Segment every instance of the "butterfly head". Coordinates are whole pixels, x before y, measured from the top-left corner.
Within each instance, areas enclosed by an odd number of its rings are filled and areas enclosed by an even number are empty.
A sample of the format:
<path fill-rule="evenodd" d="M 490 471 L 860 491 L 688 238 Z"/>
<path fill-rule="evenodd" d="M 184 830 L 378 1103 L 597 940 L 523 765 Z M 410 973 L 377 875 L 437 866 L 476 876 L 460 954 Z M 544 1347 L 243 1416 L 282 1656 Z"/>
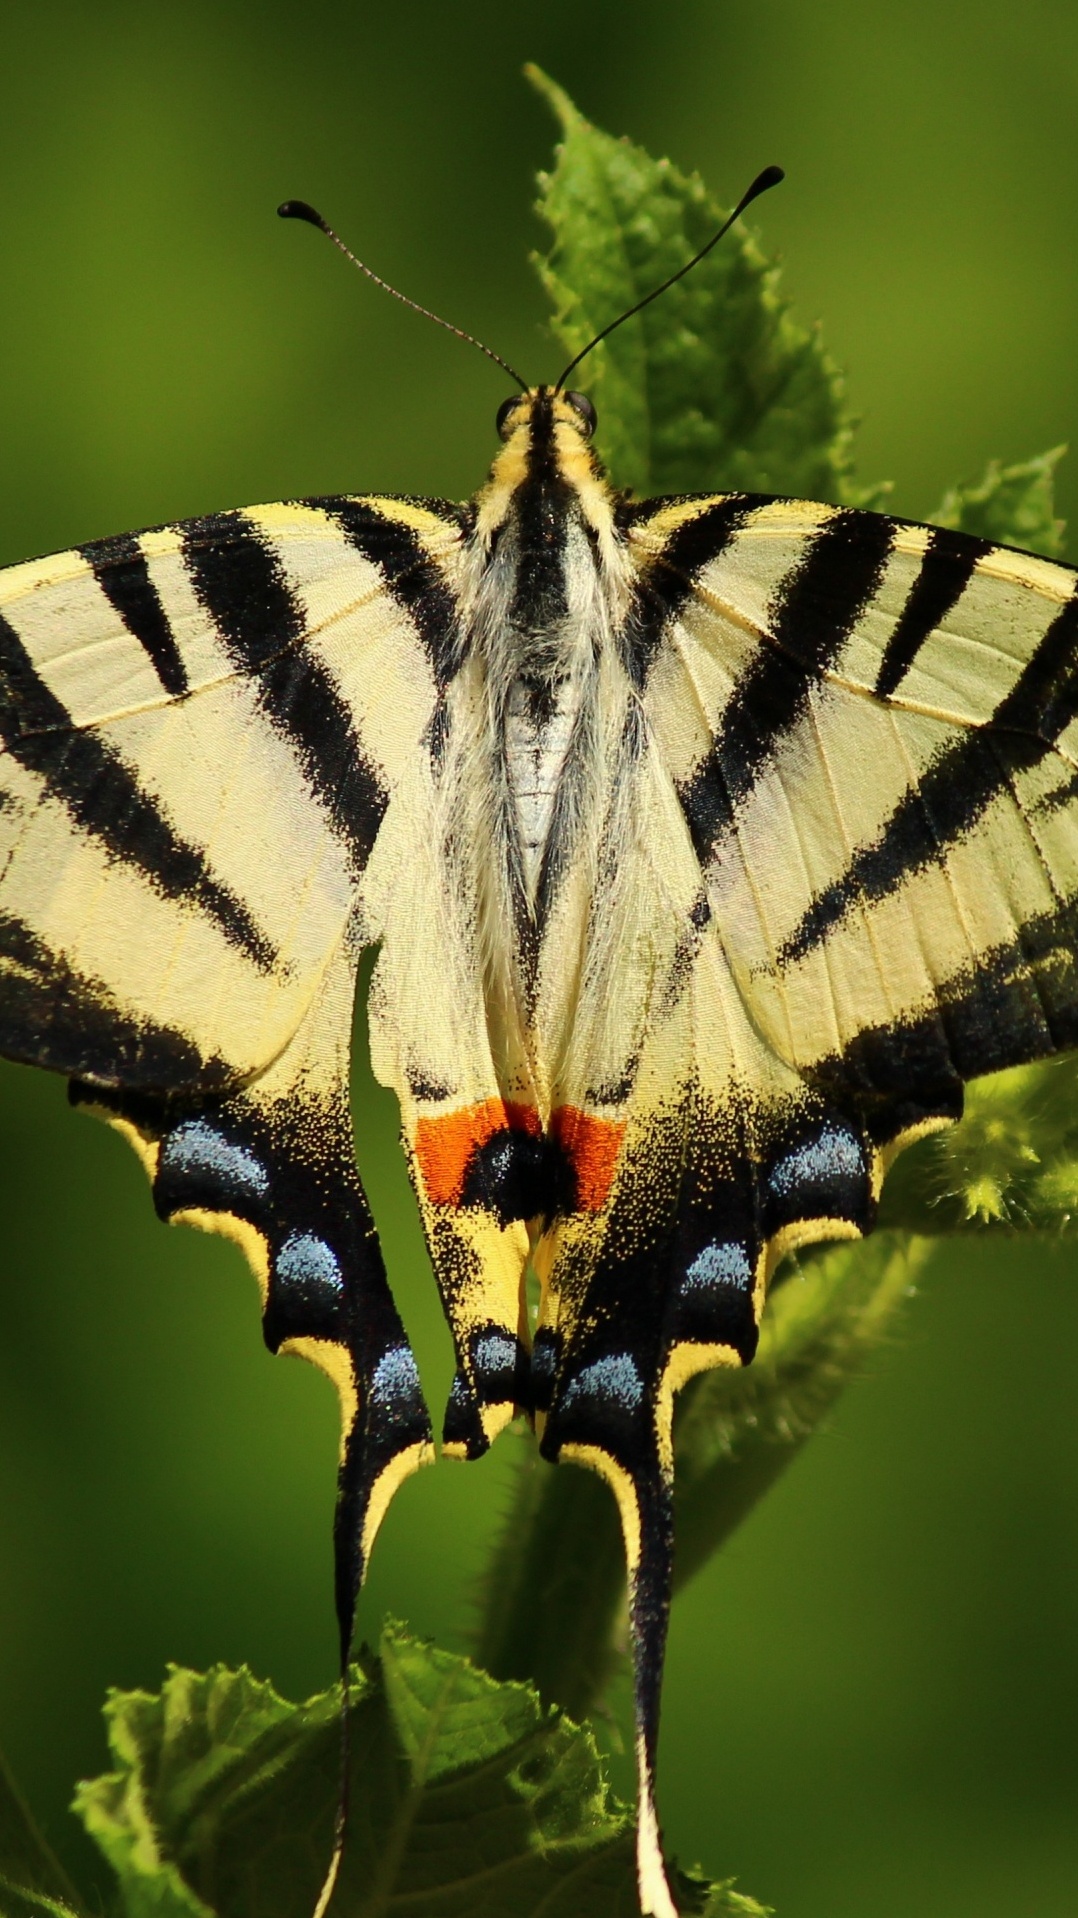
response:
<path fill-rule="evenodd" d="M 550 424 L 568 426 L 586 441 L 591 439 L 597 427 L 597 415 L 591 400 L 583 393 L 547 387 L 538 387 L 510 396 L 498 409 L 495 425 L 500 438 L 507 443 L 522 429 L 530 429 L 534 423 L 546 426 L 548 414 Z"/>
<path fill-rule="evenodd" d="M 508 398 L 497 411 L 496 426 L 503 445 L 495 460 L 481 502 L 481 522 L 489 532 L 527 498 L 545 498 L 551 510 L 562 511 L 574 498 L 590 519 L 609 495 L 604 471 L 591 443 L 596 423 L 595 408 L 584 394 L 542 384 Z"/>

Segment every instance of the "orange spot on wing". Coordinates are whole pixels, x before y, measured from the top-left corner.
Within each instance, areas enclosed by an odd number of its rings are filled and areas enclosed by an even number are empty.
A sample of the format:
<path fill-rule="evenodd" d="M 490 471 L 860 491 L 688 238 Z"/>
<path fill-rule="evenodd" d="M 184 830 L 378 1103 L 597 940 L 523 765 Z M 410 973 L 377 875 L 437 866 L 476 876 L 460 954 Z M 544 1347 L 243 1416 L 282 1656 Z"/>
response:
<path fill-rule="evenodd" d="M 625 1122 L 600 1119 L 572 1106 L 563 1106 L 551 1115 L 550 1132 L 562 1147 L 571 1161 L 576 1177 L 578 1205 L 581 1210 L 597 1212 L 602 1210 L 609 1195 L 625 1130 Z"/>
<path fill-rule="evenodd" d="M 534 1107 L 498 1099 L 489 1100 L 433 1117 L 421 1116 L 417 1121 L 414 1148 L 428 1198 L 432 1204 L 459 1205 L 465 1177 L 473 1152 L 484 1145 L 496 1132 L 507 1129 L 539 1136 L 541 1129 L 538 1113 Z"/>

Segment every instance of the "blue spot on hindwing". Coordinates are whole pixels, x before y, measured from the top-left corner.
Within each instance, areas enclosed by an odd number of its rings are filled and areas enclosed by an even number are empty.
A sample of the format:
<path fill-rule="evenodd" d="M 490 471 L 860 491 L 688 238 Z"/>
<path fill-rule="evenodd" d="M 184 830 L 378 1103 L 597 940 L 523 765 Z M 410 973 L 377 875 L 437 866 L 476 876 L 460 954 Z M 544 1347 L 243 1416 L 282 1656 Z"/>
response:
<path fill-rule="evenodd" d="M 624 1412 L 635 1412 L 643 1398 L 644 1388 L 636 1363 L 628 1353 L 604 1356 L 585 1367 L 567 1386 L 562 1397 L 562 1407 L 566 1409 L 588 1398 L 611 1402 Z"/>
<path fill-rule="evenodd" d="M 324 1307 L 338 1304 L 343 1294 L 343 1280 L 337 1256 L 326 1241 L 312 1233 L 292 1233 L 277 1252 L 275 1263 L 276 1277 L 285 1284 L 293 1295 L 301 1297 L 308 1305 Z"/>
<path fill-rule="evenodd" d="M 230 1196 L 254 1199 L 264 1198 L 269 1188 L 269 1176 L 264 1166 L 249 1148 L 229 1140 L 203 1118 L 187 1120 L 172 1132 L 164 1144 L 161 1169 L 184 1178 L 203 1178 L 214 1187 L 222 1198 Z"/>
<path fill-rule="evenodd" d="M 794 1198 L 805 1188 L 821 1187 L 842 1189 L 854 1181 L 859 1189 L 865 1182 L 865 1167 L 861 1146 L 853 1135 L 829 1124 L 822 1127 L 818 1135 L 793 1150 L 776 1162 L 769 1175 L 771 1190 L 781 1199 Z"/>
<path fill-rule="evenodd" d="M 747 1364 L 756 1350 L 758 1330 L 754 1308 L 756 1248 L 734 1240 L 715 1240 L 703 1245 L 691 1260 L 680 1279 L 667 1329 L 672 1340 L 729 1346 Z"/>
<path fill-rule="evenodd" d="M 505 1334 L 492 1333 L 486 1334 L 476 1341 L 473 1353 L 473 1362 L 479 1374 L 494 1374 L 508 1370 L 511 1375 L 515 1368 L 517 1353 L 517 1342 Z"/>
<path fill-rule="evenodd" d="M 753 1284 L 753 1269 L 744 1247 L 734 1242 L 715 1242 L 705 1246 L 695 1257 L 685 1273 L 681 1284 L 684 1291 L 707 1291 L 717 1285 L 732 1286 L 751 1291 Z"/>
<path fill-rule="evenodd" d="M 412 1404 L 421 1394 L 420 1378 L 414 1357 L 408 1345 L 401 1344 L 386 1351 L 378 1362 L 370 1379 L 369 1394 L 372 1401 L 388 1406 L 397 1406 L 405 1402 Z"/>
<path fill-rule="evenodd" d="M 536 1332 L 530 1357 L 529 1380 L 530 1408 L 534 1411 L 548 1412 L 551 1404 L 562 1343 L 552 1327 L 542 1327 Z"/>

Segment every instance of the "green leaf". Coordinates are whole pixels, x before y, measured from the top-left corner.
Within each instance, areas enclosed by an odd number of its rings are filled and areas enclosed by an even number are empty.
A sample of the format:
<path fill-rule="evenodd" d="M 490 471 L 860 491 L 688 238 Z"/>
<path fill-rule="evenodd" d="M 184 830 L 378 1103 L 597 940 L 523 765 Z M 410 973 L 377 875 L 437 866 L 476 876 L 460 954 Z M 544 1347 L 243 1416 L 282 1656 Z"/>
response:
<path fill-rule="evenodd" d="M 740 224 L 684 279 L 594 350 L 579 378 L 594 398 L 599 416 L 598 444 L 616 485 L 648 493 L 746 489 L 837 501 L 850 499 L 851 422 L 838 369 L 821 346 L 818 334 L 796 324 L 779 292 L 777 269 Z M 725 213 L 699 180 L 590 125 L 560 88 L 533 66 L 524 71 L 554 111 L 564 134 L 552 173 L 541 175 L 538 210 L 554 233 L 553 248 L 533 261 L 554 306 L 553 331 L 569 359 L 599 331 L 686 262 L 719 229 Z"/>
<path fill-rule="evenodd" d="M 47 1914 L 49 1918 L 73 1918 L 78 1901 L 73 1887 L 39 1831 L 2 1755 L 0 1755 L 0 1918 L 33 1918 L 33 1914 Z"/>
<path fill-rule="evenodd" d="M 1060 446 L 1027 461 L 1009 465 L 991 460 L 980 482 L 952 486 L 931 518 L 933 523 L 966 531 L 999 543 L 1008 544 L 1055 559 L 1063 552 L 1065 522 L 1054 516 L 1054 473 L 1067 448 Z"/>
<path fill-rule="evenodd" d="M 885 1186 L 880 1216 L 885 1225 L 933 1235 L 981 1230 L 1069 1232 L 1078 1220 L 1078 1059 L 1073 1055 L 1012 1069 L 974 1083 L 966 1092 L 966 1115 L 962 1122 L 918 1143 L 901 1155 Z"/>
<path fill-rule="evenodd" d="M 636 1918 L 633 1819 L 607 1790 L 591 1733 L 541 1705 L 533 1690 L 496 1683 L 472 1664 L 388 1627 L 377 1660 L 368 1658 L 354 1674 L 350 1832 L 332 1910 L 350 1918 L 530 1918 Z M 217 1668 L 204 1675 L 173 1669 L 160 1695 L 113 1694 L 107 1712 L 116 1772 L 81 1787 L 76 1808 L 119 1876 L 126 1918 L 309 1918 L 331 1853 L 339 1743 L 339 1698 L 335 1690 L 297 1707 L 246 1673 Z M 695 1875 L 677 1880 L 685 1912 L 756 1914 L 761 1908 Z"/>

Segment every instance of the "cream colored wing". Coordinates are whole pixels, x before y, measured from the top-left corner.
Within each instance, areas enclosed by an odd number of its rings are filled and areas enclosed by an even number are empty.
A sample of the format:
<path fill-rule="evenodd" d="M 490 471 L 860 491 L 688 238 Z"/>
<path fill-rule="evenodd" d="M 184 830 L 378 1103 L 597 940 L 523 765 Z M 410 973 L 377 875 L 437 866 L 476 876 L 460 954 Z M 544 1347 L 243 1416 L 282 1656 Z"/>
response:
<path fill-rule="evenodd" d="M 435 731 L 455 622 L 455 569 L 461 534 L 457 509 L 436 503 L 348 498 L 253 508 L 95 544 L 0 575 L 0 1051 L 68 1074 L 76 1101 L 94 1107 L 132 1138 L 151 1174 L 158 1211 L 238 1238 L 262 1284 L 267 1343 L 314 1357 L 338 1384 L 345 1424 L 338 1534 L 338 1601 L 344 1653 L 364 1555 L 395 1483 L 429 1452 L 429 1422 L 354 1163 L 349 1097 L 349 1041 L 358 950 L 381 933 L 364 897 L 365 875 L 387 811 L 397 804 L 394 843 L 406 856 L 409 782 Z"/>
<path fill-rule="evenodd" d="M 652 564 L 677 604 L 647 692 L 649 718 L 684 811 L 714 920 L 751 1018 L 775 1054 L 828 1094 L 853 1101 L 877 1145 L 890 1148 L 910 1130 L 959 1113 L 963 1080 L 1078 1043 L 1075 900 L 1078 893 L 1078 603 L 1073 570 L 963 535 L 859 513 L 779 502 L 744 507 L 725 547 L 694 573 L 670 553 L 713 509 L 688 517 Z M 644 548 L 654 539 L 654 516 L 639 531 Z"/>

